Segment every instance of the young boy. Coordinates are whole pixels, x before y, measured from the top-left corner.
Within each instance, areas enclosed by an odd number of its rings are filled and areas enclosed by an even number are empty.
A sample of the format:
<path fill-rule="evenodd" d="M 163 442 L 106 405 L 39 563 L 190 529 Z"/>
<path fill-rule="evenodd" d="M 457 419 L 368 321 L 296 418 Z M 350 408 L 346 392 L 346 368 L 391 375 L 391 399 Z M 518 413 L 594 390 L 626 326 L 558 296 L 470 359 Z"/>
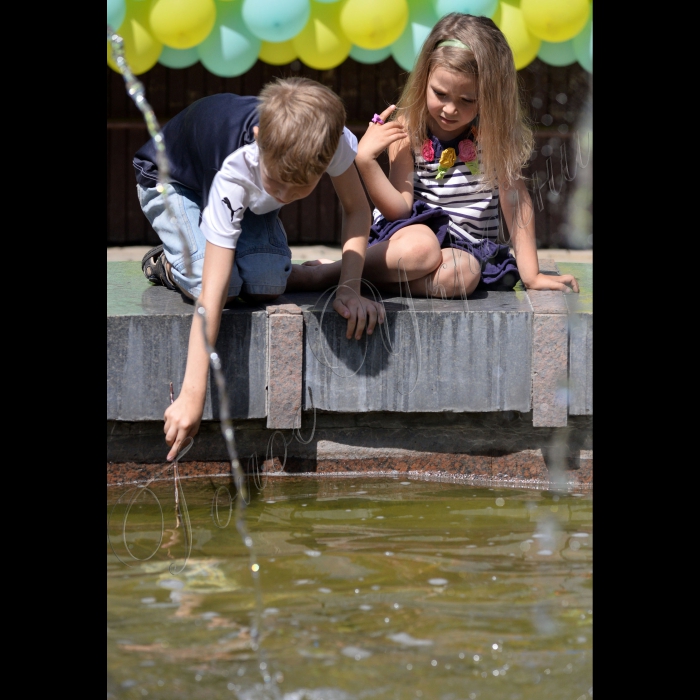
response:
<path fill-rule="evenodd" d="M 168 202 L 187 241 L 193 271 L 187 275 L 182 238 L 167 214 L 162 193 L 158 192 L 156 150 L 152 139 L 137 152 L 134 161 L 140 206 L 164 245 L 150 250 L 141 264 L 147 278 L 199 301 L 206 311 L 208 341 L 215 345 L 224 304 L 240 295 L 251 301 L 270 301 L 284 292 L 289 278 L 289 288 L 304 288 L 304 269 L 297 265 L 292 273 L 291 254 L 278 213 L 281 206 L 310 195 L 325 171 L 329 174 L 343 207 L 342 272 L 333 308 L 348 321 L 346 337 L 360 339 L 366 327 L 368 335 L 384 319 L 382 306 L 360 296 L 360 283 L 371 222 L 369 206 L 354 163 L 358 141 L 344 125 L 346 115 L 341 101 L 332 91 L 309 79 L 292 78 L 268 84 L 257 98 L 223 94 L 200 99 L 168 122 L 163 130 L 170 168 L 170 182 L 166 185 Z M 164 412 L 166 441 L 171 448 L 166 459 L 173 460 L 185 438 L 197 434 L 203 411 L 210 363 L 202 337 L 202 319 L 195 313 L 192 323 L 185 374 L 178 399 Z"/>

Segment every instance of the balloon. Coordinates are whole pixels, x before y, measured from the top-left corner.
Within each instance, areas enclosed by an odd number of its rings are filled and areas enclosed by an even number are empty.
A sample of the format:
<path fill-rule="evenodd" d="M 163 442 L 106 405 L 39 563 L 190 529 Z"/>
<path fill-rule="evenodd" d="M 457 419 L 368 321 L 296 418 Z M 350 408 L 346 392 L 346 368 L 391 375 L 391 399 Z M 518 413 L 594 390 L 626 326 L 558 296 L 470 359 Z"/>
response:
<path fill-rule="evenodd" d="M 213 28 L 216 18 L 216 8 L 213 0 L 154 0 L 150 14 L 150 23 L 153 34 L 160 41 L 168 46 L 178 49 L 188 49 L 196 46 L 204 40 Z"/>
<path fill-rule="evenodd" d="M 107 25 L 111 27 L 115 31 L 119 28 L 125 19 L 126 11 L 125 0 L 107 0 Z"/>
<path fill-rule="evenodd" d="M 351 42 L 364 49 L 378 49 L 386 47 L 398 39 L 405 27 L 408 20 L 409 11 L 406 0 L 347 0 L 342 6 L 340 17 L 340 23 L 344 33 Z"/>
<path fill-rule="evenodd" d="M 381 62 L 390 56 L 393 48 L 390 46 L 376 50 L 368 50 L 354 45 L 351 49 L 349 57 L 363 64 L 375 64 Z"/>
<path fill-rule="evenodd" d="M 158 61 L 162 65 L 169 68 L 178 69 L 189 67 L 193 65 L 199 61 L 199 56 L 196 48 L 184 49 L 185 50 L 173 49 L 165 45 Z"/>
<path fill-rule="evenodd" d="M 259 57 L 263 61 L 272 65 L 285 65 L 291 62 L 297 58 L 297 53 L 291 39 L 285 42 L 274 43 L 262 41 Z"/>
<path fill-rule="evenodd" d="M 406 71 L 412 70 L 423 43 L 438 20 L 432 6 L 422 0 L 408 0 L 409 10 L 409 19 L 404 30 L 401 35 L 392 45 L 392 55 L 397 64 Z"/>
<path fill-rule="evenodd" d="M 520 7 L 524 19 L 530 33 L 543 40 L 550 42 L 562 42 L 573 38 L 583 29 L 589 16 L 591 7 L 589 0 L 521 0 Z"/>
<path fill-rule="evenodd" d="M 593 65 L 592 14 L 583 30 L 573 39 L 573 45 L 576 58 L 583 68 L 592 73 Z"/>
<path fill-rule="evenodd" d="M 305 27 L 292 41 L 299 58 L 308 66 L 317 70 L 326 70 L 336 67 L 346 59 L 349 54 L 352 45 L 342 32 L 339 19 L 341 6 L 334 4 L 320 4 L 312 1 L 310 18 Z"/>
<path fill-rule="evenodd" d="M 212 73 L 221 77 L 233 77 L 243 74 L 255 64 L 260 50 L 261 43 L 259 39 L 252 35 L 242 20 L 240 3 L 234 2 L 218 2 L 216 7 L 217 13 L 216 23 L 210 34 L 197 48 L 199 57 L 203 65 Z"/>
<path fill-rule="evenodd" d="M 458 12 L 478 16 L 493 17 L 498 7 L 498 0 L 433 0 L 433 4 L 438 18 L 453 12 Z"/>
<path fill-rule="evenodd" d="M 553 66 L 566 66 L 576 62 L 577 59 L 574 51 L 573 40 L 557 43 L 542 41 L 537 57 L 547 64 Z"/>
<path fill-rule="evenodd" d="M 152 2 L 139 2 L 135 0 L 126 0 L 126 13 L 124 21 L 119 28 L 119 35 L 124 39 L 124 56 L 132 72 L 136 75 L 144 73 L 155 65 L 161 53 L 163 46 L 153 35 L 150 30 L 149 17 Z M 115 72 L 120 72 L 112 57 L 111 47 L 108 41 L 107 50 L 107 63 Z"/>
<path fill-rule="evenodd" d="M 243 0 L 242 13 L 243 20 L 246 26 L 252 34 L 260 39 L 270 42 L 282 42 L 292 39 L 303 29 L 309 19 L 310 11 L 310 0 Z"/>
<path fill-rule="evenodd" d="M 541 40 L 529 32 L 524 20 L 522 13 L 518 7 L 508 2 L 502 1 L 492 19 L 504 35 L 512 51 L 516 70 L 520 70 L 530 64 L 536 57 L 541 44 Z"/>

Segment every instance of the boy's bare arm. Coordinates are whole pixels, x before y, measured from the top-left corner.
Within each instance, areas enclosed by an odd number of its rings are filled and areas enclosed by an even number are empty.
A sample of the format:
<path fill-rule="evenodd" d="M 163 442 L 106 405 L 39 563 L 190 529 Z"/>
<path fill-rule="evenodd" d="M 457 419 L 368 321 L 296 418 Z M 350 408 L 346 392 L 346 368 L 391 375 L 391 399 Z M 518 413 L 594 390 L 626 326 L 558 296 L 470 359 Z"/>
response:
<path fill-rule="evenodd" d="M 342 257 L 341 270 L 338 288 L 333 306 L 338 313 L 348 320 L 346 337 L 360 339 L 366 326 L 368 335 L 373 333 L 377 321 L 384 323 L 384 310 L 382 305 L 361 296 L 361 281 L 371 221 L 370 209 L 356 168 L 352 166 L 342 174 L 331 179 L 341 202 L 343 210 L 343 218 L 341 239 L 342 243 Z"/>
<path fill-rule="evenodd" d="M 167 444 L 171 447 L 166 459 L 173 460 L 186 437 L 197 435 L 204 407 L 209 371 L 209 360 L 202 334 L 202 320 L 199 314 L 194 313 L 189 340 L 186 369 L 180 394 L 173 404 L 165 411 L 164 419 L 165 423 L 164 429 Z M 199 301 L 206 311 L 207 338 L 210 344 L 214 347 L 218 334 L 222 310 L 227 298 L 228 286 L 236 250 L 223 248 L 207 242 L 204 260 L 202 287 Z"/>

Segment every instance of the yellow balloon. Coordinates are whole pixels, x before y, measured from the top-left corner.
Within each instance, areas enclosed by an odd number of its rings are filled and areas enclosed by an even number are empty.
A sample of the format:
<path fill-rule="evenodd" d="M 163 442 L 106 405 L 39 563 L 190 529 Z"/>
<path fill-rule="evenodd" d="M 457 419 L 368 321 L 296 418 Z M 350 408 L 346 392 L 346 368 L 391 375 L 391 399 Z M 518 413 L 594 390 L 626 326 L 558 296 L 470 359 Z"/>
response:
<path fill-rule="evenodd" d="M 284 65 L 290 63 L 297 58 L 297 53 L 292 40 L 276 43 L 262 41 L 259 53 L 259 59 L 271 65 Z"/>
<path fill-rule="evenodd" d="M 530 32 L 537 37 L 548 42 L 558 43 L 571 39 L 579 33 L 585 26 L 591 10 L 590 0 L 521 0 L 520 7 L 526 24 Z"/>
<path fill-rule="evenodd" d="M 150 24 L 153 35 L 165 45 L 178 49 L 189 49 L 204 41 L 213 28 L 216 18 L 216 9 L 214 0 L 154 0 L 150 14 Z"/>
<path fill-rule="evenodd" d="M 157 62 L 164 45 L 154 37 L 150 29 L 149 16 L 152 4 L 151 0 L 146 1 L 126 0 L 126 13 L 124 21 L 117 31 L 124 41 L 124 56 L 132 72 L 136 75 L 144 73 L 152 68 Z M 107 61 L 109 66 L 117 72 L 121 72 L 112 58 L 111 48 L 108 41 L 107 48 Z"/>
<path fill-rule="evenodd" d="M 376 50 L 392 44 L 402 33 L 408 20 L 409 12 L 406 0 L 348 0 L 341 6 L 340 19 L 340 24 L 345 35 L 354 44 L 365 49 Z"/>
<path fill-rule="evenodd" d="M 293 44 L 300 59 L 308 66 L 317 70 L 326 70 L 336 67 L 347 58 L 352 47 L 351 41 L 343 34 L 340 24 L 341 4 L 325 4 L 311 1 L 311 14 L 307 23 L 300 33 L 292 39 Z"/>
<path fill-rule="evenodd" d="M 513 53 L 516 70 L 520 70 L 530 64 L 536 57 L 541 45 L 541 40 L 529 32 L 520 9 L 516 6 L 502 1 L 492 19 L 505 36 L 508 43 Z"/>

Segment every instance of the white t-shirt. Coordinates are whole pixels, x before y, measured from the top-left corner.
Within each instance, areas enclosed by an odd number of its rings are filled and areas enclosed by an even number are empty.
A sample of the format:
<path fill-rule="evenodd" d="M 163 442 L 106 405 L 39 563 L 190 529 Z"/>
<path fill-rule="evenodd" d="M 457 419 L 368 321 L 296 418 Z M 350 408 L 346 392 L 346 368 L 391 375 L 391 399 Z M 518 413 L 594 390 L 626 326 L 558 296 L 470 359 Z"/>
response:
<path fill-rule="evenodd" d="M 241 222 L 246 209 L 250 208 L 255 214 L 264 214 L 281 208 L 280 203 L 266 192 L 263 188 L 259 164 L 259 152 L 257 143 L 253 142 L 236 150 L 227 157 L 213 180 L 207 203 L 203 211 L 200 227 L 204 236 L 209 242 L 224 248 L 235 249 L 241 230 Z M 341 135 L 337 149 L 326 171 L 332 177 L 341 175 L 351 166 L 357 153 L 357 138 L 345 127 Z"/>

